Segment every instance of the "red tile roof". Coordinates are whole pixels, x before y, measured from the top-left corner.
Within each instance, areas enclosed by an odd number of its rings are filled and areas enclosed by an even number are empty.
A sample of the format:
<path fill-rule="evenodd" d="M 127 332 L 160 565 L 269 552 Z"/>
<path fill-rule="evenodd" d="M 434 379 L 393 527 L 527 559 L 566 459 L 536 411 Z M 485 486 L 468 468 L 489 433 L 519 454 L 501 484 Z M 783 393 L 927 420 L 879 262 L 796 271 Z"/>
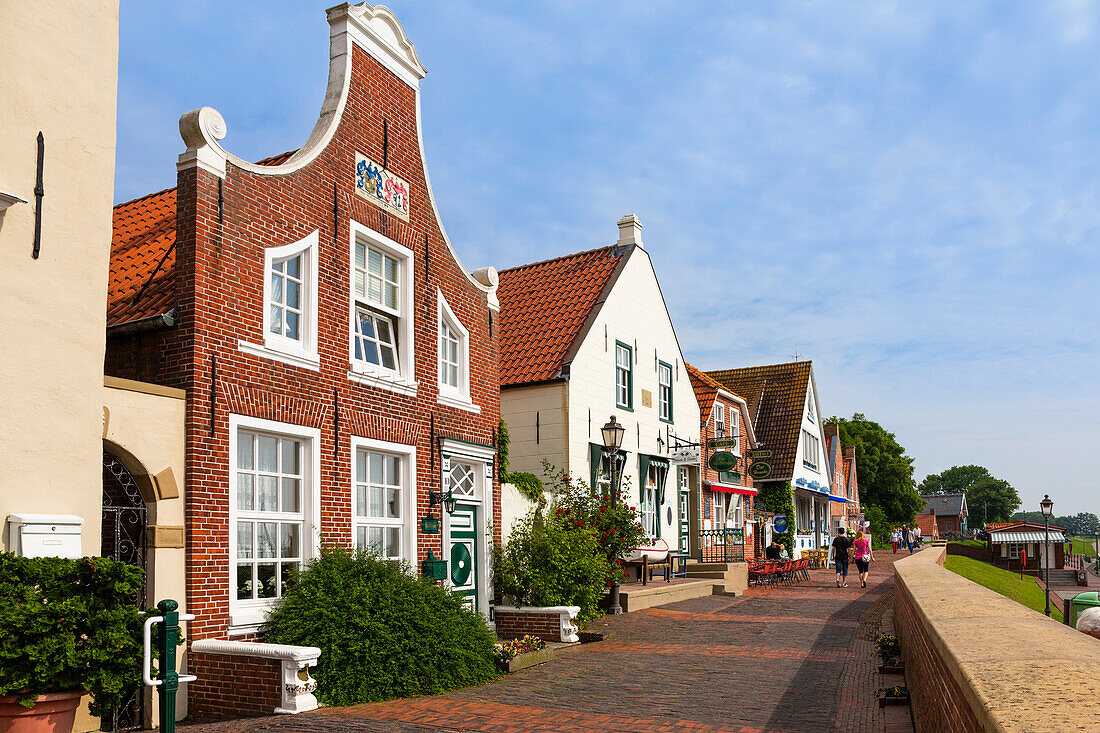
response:
<path fill-rule="evenodd" d="M 744 397 L 748 405 L 757 440 L 761 447 L 772 451 L 772 480 L 785 480 L 792 477 L 812 365 L 809 360 L 764 366 L 711 371 L 705 374 L 727 389 Z"/>
<path fill-rule="evenodd" d="M 500 306 L 500 382 L 502 387 L 564 378 L 563 368 L 575 342 L 603 299 L 631 248 L 609 246 L 500 271 L 498 291 Z"/>
<path fill-rule="evenodd" d="M 168 313 L 174 306 L 174 284 L 176 216 L 176 188 L 171 188 L 116 205 L 113 211 L 113 229 L 108 289 L 107 322 L 108 327 Z M 289 151 L 260 161 L 258 165 L 280 165 L 298 151 Z"/>
<path fill-rule="evenodd" d="M 723 387 L 692 365 L 685 362 L 685 367 L 688 373 L 701 413 L 701 421 L 708 422 L 718 391 Z"/>
<path fill-rule="evenodd" d="M 176 200 L 176 188 L 171 188 L 114 206 L 107 309 L 107 326 L 113 326 L 166 313 L 174 307 L 173 275 L 175 262 Z"/>

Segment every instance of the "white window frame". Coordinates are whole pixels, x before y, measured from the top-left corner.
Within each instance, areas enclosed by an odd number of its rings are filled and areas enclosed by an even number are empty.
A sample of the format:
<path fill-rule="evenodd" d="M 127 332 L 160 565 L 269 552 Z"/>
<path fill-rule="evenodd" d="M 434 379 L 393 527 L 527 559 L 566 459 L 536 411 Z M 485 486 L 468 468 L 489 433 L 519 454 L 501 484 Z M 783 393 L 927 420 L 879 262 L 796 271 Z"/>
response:
<path fill-rule="evenodd" d="M 242 339 L 238 340 L 238 349 L 243 352 L 319 372 L 318 334 L 319 304 L 318 283 L 319 257 L 319 229 L 299 241 L 264 249 L 262 320 L 263 344 L 254 344 Z M 274 262 L 291 258 L 302 254 L 302 279 L 300 339 L 293 339 L 271 332 L 271 275 Z"/>
<path fill-rule="evenodd" d="M 733 528 L 744 528 L 744 499 L 743 495 L 734 493 L 730 495 L 729 503 L 727 507 L 727 526 L 729 523 L 729 516 L 732 512 L 733 518 Z"/>
<path fill-rule="evenodd" d="M 815 420 L 813 398 L 812 393 L 808 393 L 807 400 L 807 417 L 810 422 L 814 424 Z"/>
<path fill-rule="evenodd" d="M 616 341 L 615 346 L 615 395 L 616 407 L 633 411 L 634 363 L 634 349 L 629 345 Z M 625 366 L 619 363 L 620 352 L 627 356 L 627 362 Z M 625 384 L 620 383 L 621 374 L 625 379 Z"/>
<path fill-rule="evenodd" d="M 670 364 L 662 362 L 658 362 L 657 376 L 658 386 L 658 419 L 668 422 L 673 422 L 673 370 Z M 662 381 L 662 377 L 666 372 L 668 379 L 667 383 Z"/>
<path fill-rule="evenodd" d="M 656 541 L 657 537 L 657 525 L 659 521 L 660 508 L 657 503 L 657 488 L 655 484 L 650 484 L 647 479 L 647 485 L 643 490 L 640 511 L 643 530 L 650 541 Z"/>
<path fill-rule="evenodd" d="M 728 437 L 733 439 L 737 442 L 733 447 L 731 452 L 735 455 L 741 457 L 740 430 L 739 409 L 731 406 L 729 409 L 728 431 Z"/>
<path fill-rule="evenodd" d="M 814 471 L 818 471 L 820 450 L 819 449 L 820 440 L 809 431 L 803 429 L 802 433 L 803 443 L 802 459 L 804 467 L 808 468 Z"/>
<path fill-rule="evenodd" d="M 240 600 L 236 598 L 237 524 L 238 519 L 237 498 L 238 471 L 237 464 L 238 435 L 241 431 L 258 432 L 301 440 L 303 444 L 302 471 L 303 484 L 301 494 L 302 505 L 301 560 L 304 564 L 317 555 L 320 545 L 319 525 L 321 473 L 320 464 L 321 433 L 319 429 L 230 413 L 229 420 L 229 473 L 228 502 L 229 512 L 227 572 L 229 591 L 230 633 L 251 633 L 257 629 L 278 598 L 266 599 Z M 272 520 L 276 522 L 281 515 L 272 513 Z"/>
<path fill-rule="evenodd" d="M 401 559 L 415 568 L 417 557 L 417 498 L 418 494 L 416 452 L 415 446 L 373 439 L 352 435 L 349 441 L 349 454 L 351 458 L 350 493 L 349 511 L 351 530 L 350 542 L 352 547 L 357 547 L 357 531 L 359 527 L 374 526 L 397 526 L 402 528 Z M 401 504 L 402 517 L 395 519 L 364 517 L 358 516 L 356 504 L 358 483 L 356 471 L 359 450 L 398 456 L 402 474 L 401 489 L 403 493 Z"/>
<path fill-rule="evenodd" d="M 715 529 L 723 529 L 726 525 L 727 514 L 725 496 L 723 492 L 716 491 L 712 491 L 712 509 L 711 513 L 713 525 Z M 721 519 L 718 518 L 720 513 Z"/>
<path fill-rule="evenodd" d="M 348 251 L 349 273 L 348 281 L 349 307 L 348 357 L 349 361 L 348 379 L 415 397 L 418 384 L 415 378 L 415 362 L 414 255 L 412 251 L 386 236 L 351 219 Z M 398 308 L 394 309 L 362 299 L 355 291 L 355 250 L 358 243 L 369 249 L 375 249 L 396 259 L 398 268 Z M 397 342 L 397 370 L 391 369 L 355 357 L 357 309 L 360 303 L 365 307 L 396 322 L 394 332 Z"/>
<path fill-rule="evenodd" d="M 470 393 L 470 339 L 469 332 L 453 312 L 441 290 L 437 289 L 438 312 L 437 319 L 437 382 L 438 388 L 437 401 L 438 403 L 480 414 L 480 406 L 473 404 Z M 443 354 L 442 331 L 444 323 L 457 334 L 459 343 L 458 350 L 458 387 L 443 383 Z"/>
<path fill-rule="evenodd" d="M 715 437 L 726 437 L 727 431 L 726 431 L 725 408 L 724 404 L 720 403 L 716 403 L 714 412 L 715 432 Z"/>

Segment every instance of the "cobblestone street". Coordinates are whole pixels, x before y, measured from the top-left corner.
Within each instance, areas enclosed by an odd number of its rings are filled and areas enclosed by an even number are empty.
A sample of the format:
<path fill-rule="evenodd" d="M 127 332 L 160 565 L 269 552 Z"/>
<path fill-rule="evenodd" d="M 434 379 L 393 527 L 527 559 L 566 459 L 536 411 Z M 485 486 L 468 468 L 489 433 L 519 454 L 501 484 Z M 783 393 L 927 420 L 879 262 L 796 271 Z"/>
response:
<path fill-rule="evenodd" d="M 878 708 L 875 691 L 883 685 L 872 642 L 884 623 L 891 630 L 892 560 L 890 553 L 882 553 L 874 565 L 868 589 L 860 589 L 854 573 L 850 588 L 836 589 L 832 574 L 811 570 L 811 580 L 798 586 L 750 590 L 743 598 L 711 596 L 606 619 L 593 628 L 609 632 L 607 641 L 562 649 L 552 662 L 508 676 L 494 683 L 438 696 L 323 710 L 294 717 L 284 716 L 185 727 L 186 733 L 329 731 L 473 731 L 489 733 L 553 732 L 558 733 L 680 731 L 785 731 L 803 733 L 818 731 L 912 731 L 907 707 Z M 898 677 L 887 684 L 904 684 Z"/>

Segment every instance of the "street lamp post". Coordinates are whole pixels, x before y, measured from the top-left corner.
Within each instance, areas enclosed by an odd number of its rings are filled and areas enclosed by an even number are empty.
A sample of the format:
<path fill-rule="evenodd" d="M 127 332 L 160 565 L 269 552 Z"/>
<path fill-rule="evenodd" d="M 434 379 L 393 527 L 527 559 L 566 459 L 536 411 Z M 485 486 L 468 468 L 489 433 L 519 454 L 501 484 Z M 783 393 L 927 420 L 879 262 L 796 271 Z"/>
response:
<path fill-rule="evenodd" d="M 622 443 L 625 429 L 612 415 L 608 423 L 601 429 L 604 447 L 610 455 L 611 489 L 611 501 L 612 507 L 618 508 L 619 498 L 619 472 L 617 468 L 617 455 Z M 618 561 L 622 548 L 618 547 L 619 538 L 615 538 L 612 545 L 616 549 L 615 558 L 616 564 L 611 583 L 609 603 L 609 613 L 613 615 L 621 614 Z"/>
<path fill-rule="evenodd" d="M 1045 613 L 1049 618 L 1051 614 L 1049 576 L 1049 519 L 1052 512 L 1053 502 L 1049 499 L 1049 495 L 1044 495 L 1044 499 L 1040 502 L 1040 506 L 1044 519 L 1044 548 L 1043 559 L 1044 573 L 1045 595 L 1046 604 Z"/>

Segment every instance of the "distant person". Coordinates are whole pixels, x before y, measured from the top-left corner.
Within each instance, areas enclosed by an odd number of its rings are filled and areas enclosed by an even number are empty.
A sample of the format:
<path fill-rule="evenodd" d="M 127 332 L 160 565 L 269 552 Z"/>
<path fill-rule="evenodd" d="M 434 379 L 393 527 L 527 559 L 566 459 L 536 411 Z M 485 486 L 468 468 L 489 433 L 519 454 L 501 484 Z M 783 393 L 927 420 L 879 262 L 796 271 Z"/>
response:
<path fill-rule="evenodd" d="M 852 545 L 852 551 L 860 578 L 862 588 L 866 588 L 867 584 L 866 582 L 870 563 L 873 559 L 871 544 L 868 538 L 865 536 L 863 531 L 859 531 Z"/>
<path fill-rule="evenodd" d="M 913 552 L 913 537 L 911 529 L 907 525 L 903 529 L 903 544 L 907 547 L 910 554 L 914 553 Z"/>
<path fill-rule="evenodd" d="M 851 540 L 845 535 L 845 529 L 842 527 L 837 529 L 837 533 L 831 544 L 830 551 L 836 570 L 836 583 L 837 587 L 847 587 L 846 578 L 848 573 L 849 561 L 849 549 L 852 545 Z"/>
<path fill-rule="evenodd" d="M 892 546 L 893 554 L 896 554 L 900 538 L 899 530 L 896 527 L 891 534 L 891 542 Z"/>
<path fill-rule="evenodd" d="M 777 560 L 780 556 L 780 546 L 774 539 L 765 549 L 765 558 L 771 560 Z"/>
<path fill-rule="evenodd" d="M 779 554 L 778 559 L 785 560 L 789 560 L 790 556 L 784 544 L 779 544 L 780 553 Z"/>

